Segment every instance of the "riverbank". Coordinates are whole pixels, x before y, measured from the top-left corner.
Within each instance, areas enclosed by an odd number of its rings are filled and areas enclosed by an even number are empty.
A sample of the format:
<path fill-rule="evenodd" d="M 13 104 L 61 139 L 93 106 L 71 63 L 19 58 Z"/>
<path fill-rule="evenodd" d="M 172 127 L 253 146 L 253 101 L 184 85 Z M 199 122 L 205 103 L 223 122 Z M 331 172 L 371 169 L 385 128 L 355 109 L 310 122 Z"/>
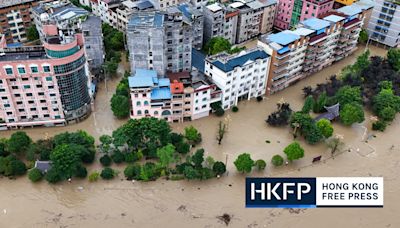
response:
<path fill-rule="evenodd" d="M 400 165 L 398 136 L 400 132 L 400 122 L 398 117 L 384 133 L 379 133 L 366 144 L 363 140 L 365 127 L 370 129 L 370 114 L 366 113 L 366 123 L 350 128 L 334 123 L 335 133 L 343 135 L 347 147 L 354 149 L 329 160 L 329 151 L 323 143 L 316 146 L 310 146 L 300 141 L 305 150 L 305 157 L 291 165 L 273 169 L 268 162 L 266 172 L 252 172 L 256 176 L 385 176 L 385 207 L 381 209 L 318 209 L 296 210 L 274 209 L 244 209 L 244 176 L 236 172 L 232 164 L 237 155 L 244 152 L 250 153 L 253 159 L 263 159 L 267 161 L 275 154 L 283 154 L 282 149 L 293 140 L 288 128 L 271 128 L 264 121 L 271 112 L 276 109 L 276 103 L 282 99 L 289 102 L 295 111 L 302 107 L 303 101 L 301 89 L 305 86 L 320 83 L 333 74 L 338 73 L 344 66 L 354 63 L 355 57 L 364 51 L 360 48 L 357 52 L 347 59 L 336 64 L 261 102 L 251 101 L 239 103 L 239 113 L 227 112 L 231 120 L 228 131 L 220 146 L 216 142 L 217 123 L 224 119 L 213 116 L 190 122 L 170 125 L 176 131 L 182 131 L 185 126 L 192 125 L 199 129 L 203 137 L 202 147 L 217 160 L 225 161 L 228 157 L 228 175 L 218 179 L 201 182 L 197 181 L 168 181 L 162 180 L 146 183 L 125 181 L 122 174 L 113 181 L 100 181 L 96 183 L 90 183 L 86 180 L 74 180 L 71 184 L 65 183 L 52 186 L 46 183 L 32 184 L 25 176 L 16 180 L 1 179 L 0 198 L 0 227 L 106 227 L 110 226 L 123 227 L 153 227 L 157 226 L 170 227 L 226 227 L 215 217 L 227 213 L 233 216 L 230 227 L 311 227 L 317 226 L 332 227 L 400 227 L 400 221 L 395 217 L 400 211 L 397 207 L 400 197 L 397 193 L 400 189 L 400 181 L 396 172 Z M 118 80 L 108 82 L 108 92 L 101 88 L 95 102 L 95 114 L 78 124 L 58 128 L 24 129 L 33 139 L 43 138 L 46 132 L 49 136 L 66 131 L 85 130 L 97 138 L 103 134 L 109 134 L 124 122 L 114 118 L 108 104 Z M 324 161 L 311 166 L 311 158 L 322 154 Z M 371 46 L 371 55 L 385 55 L 383 50 Z M 7 137 L 13 132 L 0 132 L 1 137 Z M 97 164 L 89 168 L 93 170 L 99 168 Z"/>

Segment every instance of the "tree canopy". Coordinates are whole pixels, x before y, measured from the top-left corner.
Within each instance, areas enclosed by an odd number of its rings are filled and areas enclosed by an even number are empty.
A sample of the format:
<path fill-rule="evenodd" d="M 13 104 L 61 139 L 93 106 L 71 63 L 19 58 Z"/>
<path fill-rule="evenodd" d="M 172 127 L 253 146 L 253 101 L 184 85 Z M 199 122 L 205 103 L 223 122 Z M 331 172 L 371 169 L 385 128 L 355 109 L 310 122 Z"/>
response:
<path fill-rule="evenodd" d="M 293 142 L 284 149 L 284 153 L 287 155 L 287 159 L 290 161 L 296 160 L 301 158 L 304 157 L 304 150 L 300 145 L 298 142 Z"/>
<path fill-rule="evenodd" d="M 251 158 L 250 154 L 246 153 L 242 153 L 244 154 L 240 154 L 236 160 L 235 159 L 234 164 L 239 172 L 246 173 L 244 172 L 248 173 L 251 172 L 253 165 L 254 167 L 254 162 Z"/>

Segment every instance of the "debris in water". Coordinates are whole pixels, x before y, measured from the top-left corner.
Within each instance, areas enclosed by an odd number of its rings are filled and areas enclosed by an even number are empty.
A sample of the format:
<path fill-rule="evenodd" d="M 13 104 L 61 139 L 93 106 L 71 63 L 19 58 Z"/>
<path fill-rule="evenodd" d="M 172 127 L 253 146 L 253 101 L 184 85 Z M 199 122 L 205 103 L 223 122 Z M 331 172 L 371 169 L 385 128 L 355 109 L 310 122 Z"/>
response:
<path fill-rule="evenodd" d="M 7 214 L 7 210 L 5 209 L 3 209 L 3 213 L 6 214 Z"/>
<path fill-rule="evenodd" d="M 121 213 L 121 216 L 124 216 L 122 217 L 126 216 L 126 213 Z"/>
<path fill-rule="evenodd" d="M 232 184 L 227 185 L 230 187 L 232 187 Z"/>
<path fill-rule="evenodd" d="M 270 143 L 272 142 L 269 140 L 264 141 L 269 144 Z"/>
<path fill-rule="evenodd" d="M 77 189 L 81 191 L 84 189 L 82 186 L 79 186 Z"/>
<path fill-rule="evenodd" d="M 185 205 L 182 205 L 178 207 L 177 211 L 187 211 L 187 210 Z"/>
<path fill-rule="evenodd" d="M 230 217 L 232 216 L 226 213 L 225 213 L 221 216 L 217 216 L 218 219 L 223 222 L 228 226 L 230 222 L 232 217 Z"/>

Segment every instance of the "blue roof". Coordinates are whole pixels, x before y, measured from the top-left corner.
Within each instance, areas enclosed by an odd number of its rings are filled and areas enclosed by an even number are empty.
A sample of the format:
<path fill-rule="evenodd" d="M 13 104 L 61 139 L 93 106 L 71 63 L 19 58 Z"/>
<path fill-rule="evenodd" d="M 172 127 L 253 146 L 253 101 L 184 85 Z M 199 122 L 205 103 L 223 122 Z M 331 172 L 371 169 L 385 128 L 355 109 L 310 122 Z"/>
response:
<path fill-rule="evenodd" d="M 9 43 L 11 44 L 7 44 L 7 47 L 11 48 L 16 47 L 22 47 L 22 44 L 20 43 Z"/>
<path fill-rule="evenodd" d="M 162 27 L 163 25 L 164 19 L 164 15 L 160 13 L 146 12 L 142 12 L 144 13 L 134 14 L 130 19 L 128 25 L 134 26 L 138 26 L 141 25 L 145 26 Z"/>
<path fill-rule="evenodd" d="M 337 11 L 349 16 L 353 16 L 362 12 L 362 8 L 361 7 L 354 4 L 352 5 L 347 6 L 337 9 Z"/>
<path fill-rule="evenodd" d="M 192 67 L 194 67 L 200 71 L 198 72 L 200 72 L 204 73 L 205 69 L 205 60 L 206 56 L 201 52 L 193 48 L 192 51 Z"/>
<path fill-rule="evenodd" d="M 152 100 L 169 99 L 171 98 L 171 94 L 170 89 L 169 87 L 164 87 L 162 88 L 156 88 L 152 89 L 151 94 L 151 98 Z"/>
<path fill-rule="evenodd" d="M 284 32 L 285 31 L 269 35 L 268 38 L 269 39 L 274 42 L 279 44 L 285 46 L 301 38 L 300 37 L 300 36 L 296 34 Z"/>
<path fill-rule="evenodd" d="M 288 46 L 285 46 L 285 47 L 279 50 L 278 49 L 278 54 L 282 54 L 290 50 Z"/>
<path fill-rule="evenodd" d="M 225 72 L 227 72 L 232 71 L 235 67 L 239 66 L 243 66 L 246 62 L 250 60 L 253 61 L 257 59 L 261 59 L 268 58 L 269 56 L 266 52 L 259 50 L 255 50 L 257 51 L 253 51 L 229 60 L 225 63 L 220 62 L 222 61 L 217 60 L 212 63 L 215 66 Z"/>
<path fill-rule="evenodd" d="M 149 1 L 141 1 L 143 2 L 139 2 L 137 5 L 137 7 L 141 10 L 145 9 L 152 8 L 154 7 L 152 3 Z"/>
<path fill-rule="evenodd" d="M 331 15 L 329 16 L 328 16 L 324 18 L 323 19 L 327 21 L 335 22 L 335 23 L 345 19 L 346 18 L 339 16 L 335 15 Z"/>
<path fill-rule="evenodd" d="M 192 13 L 191 13 L 188 5 L 186 4 L 182 4 L 177 7 L 181 12 L 182 12 L 184 16 L 190 19 L 192 18 Z"/>
<path fill-rule="evenodd" d="M 134 76 L 128 77 L 129 86 L 130 88 L 139 87 L 149 87 L 154 86 L 154 84 L 158 83 L 157 79 L 157 75 L 156 71 L 152 70 L 142 69 L 136 69 L 136 72 Z"/>
<path fill-rule="evenodd" d="M 169 86 L 170 86 L 170 80 L 167 78 L 160 78 L 162 79 L 158 79 L 158 86 L 162 87 Z"/>
<path fill-rule="evenodd" d="M 304 20 L 302 23 L 302 24 L 311 29 L 318 30 L 325 28 L 331 25 L 330 24 L 328 21 L 326 21 L 321 19 L 315 18 L 309 18 L 311 19 Z"/>

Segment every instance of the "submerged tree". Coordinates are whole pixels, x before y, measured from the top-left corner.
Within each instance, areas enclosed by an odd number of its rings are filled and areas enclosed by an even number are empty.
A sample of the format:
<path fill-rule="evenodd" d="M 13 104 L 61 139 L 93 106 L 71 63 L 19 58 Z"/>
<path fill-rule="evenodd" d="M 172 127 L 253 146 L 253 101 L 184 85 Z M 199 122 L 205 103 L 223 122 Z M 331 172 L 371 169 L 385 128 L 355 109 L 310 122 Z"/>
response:
<path fill-rule="evenodd" d="M 292 111 L 289 104 L 287 103 L 278 103 L 277 106 L 278 107 L 278 111 L 271 113 L 266 121 L 269 125 L 274 126 L 283 126 L 288 124 Z"/>
<path fill-rule="evenodd" d="M 336 151 L 340 149 L 344 144 L 342 140 L 343 140 L 343 136 L 339 135 L 336 135 L 331 137 L 325 140 L 327 145 L 331 150 L 332 157 L 334 155 Z"/>
<path fill-rule="evenodd" d="M 218 130 L 217 139 L 219 145 L 220 145 L 223 138 L 226 132 L 226 124 L 221 121 L 220 121 L 218 126 L 219 126 Z"/>

